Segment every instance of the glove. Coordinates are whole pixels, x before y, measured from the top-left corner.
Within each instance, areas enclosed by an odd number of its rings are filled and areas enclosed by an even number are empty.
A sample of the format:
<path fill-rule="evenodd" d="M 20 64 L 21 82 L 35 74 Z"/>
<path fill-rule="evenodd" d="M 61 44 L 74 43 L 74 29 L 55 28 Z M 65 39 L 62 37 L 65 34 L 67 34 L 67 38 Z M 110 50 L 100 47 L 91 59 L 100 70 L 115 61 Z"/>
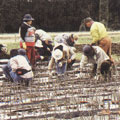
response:
<path fill-rule="evenodd" d="M 58 65 L 60 67 L 62 67 L 63 66 L 62 62 L 59 62 Z"/>
<path fill-rule="evenodd" d="M 27 47 L 25 42 L 23 42 L 22 45 L 25 50 Z"/>

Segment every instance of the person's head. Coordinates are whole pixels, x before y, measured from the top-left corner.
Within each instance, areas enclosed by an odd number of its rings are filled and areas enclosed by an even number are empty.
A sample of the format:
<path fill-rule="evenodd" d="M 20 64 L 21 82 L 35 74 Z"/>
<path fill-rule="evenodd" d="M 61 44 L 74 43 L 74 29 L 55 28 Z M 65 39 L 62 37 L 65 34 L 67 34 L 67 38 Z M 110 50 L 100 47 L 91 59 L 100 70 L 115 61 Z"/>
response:
<path fill-rule="evenodd" d="M 18 49 L 18 54 L 21 55 L 25 56 L 26 54 L 26 50 L 22 48 Z"/>
<path fill-rule="evenodd" d="M 112 66 L 112 61 L 108 60 L 106 60 L 102 62 L 100 70 L 101 74 L 103 75 L 107 74 L 110 70 L 111 64 Z"/>
<path fill-rule="evenodd" d="M 18 49 L 13 49 L 11 50 L 10 51 L 10 58 L 18 55 Z"/>
<path fill-rule="evenodd" d="M 23 18 L 23 21 L 26 22 L 27 22 L 27 24 L 31 25 L 33 20 L 35 19 L 33 18 L 32 17 L 30 14 L 25 14 Z"/>
<path fill-rule="evenodd" d="M 5 44 L 0 44 L 0 52 L 7 53 L 7 45 Z"/>
<path fill-rule="evenodd" d="M 95 52 L 92 46 L 90 45 L 85 45 L 83 48 L 83 54 L 88 57 L 93 57 L 95 53 Z"/>
<path fill-rule="evenodd" d="M 92 18 L 88 17 L 84 19 L 84 23 L 86 27 L 90 28 L 93 23 L 94 22 Z"/>
<path fill-rule="evenodd" d="M 68 36 L 64 42 L 65 44 L 69 46 L 73 46 L 78 39 L 78 35 L 74 34 L 70 34 L 69 37 Z"/>
<path fill-rule="evenodd" d="M 55 60 L 61 60 L 63 57 L 63 47 L 64 46 L 60 45 L 56 47 L 52 53 L 52 55 Z"/>
<path fill-rule="evenodd" d="M 78 40 L 78 35 L 74 34 L 71 34 L 70 37 L 71 41 L 74 42 Z"/>

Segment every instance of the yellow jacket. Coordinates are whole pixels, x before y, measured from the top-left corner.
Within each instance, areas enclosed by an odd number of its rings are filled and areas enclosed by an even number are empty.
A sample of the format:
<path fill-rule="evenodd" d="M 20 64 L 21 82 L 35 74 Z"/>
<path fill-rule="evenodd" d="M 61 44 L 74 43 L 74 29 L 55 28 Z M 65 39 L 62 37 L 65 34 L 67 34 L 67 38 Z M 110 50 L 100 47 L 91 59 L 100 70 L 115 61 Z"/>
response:
<path fill-rule="evenodd" d="M 90 29 L 90 33 L 92 37 L 92 43 L 96 43 L 97 42 L 103 38 L 108 36 L 106 29 L 104 25 L 105 24 L 103 24 L 99 22 L 94 22 L 91 27 Z"/>

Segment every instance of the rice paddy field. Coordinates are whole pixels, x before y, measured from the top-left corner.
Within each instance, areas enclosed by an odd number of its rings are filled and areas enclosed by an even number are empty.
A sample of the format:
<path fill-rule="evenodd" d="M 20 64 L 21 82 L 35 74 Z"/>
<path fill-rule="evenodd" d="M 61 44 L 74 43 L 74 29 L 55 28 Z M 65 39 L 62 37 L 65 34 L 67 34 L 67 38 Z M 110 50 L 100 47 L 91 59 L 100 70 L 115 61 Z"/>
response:
<path fill-rule="evenodd" d="M 24 84 L 18 84 L 12 83 L 6 79 L 3 73 L 2 68 L 3 65 L 7 64 L 8 60 L 0 60 L 0 120 L 120 120 L 120 65 L 119 58 L 120 54 L 119 50 L 120 46 L 119 45 L 120 39 L 119 30 L 114 32 L 108 32 L 112 38 L 112 42 L 116 44 L 113 47 L 114 53 L 118 53 L 112 55 L 116 62 L 116 67 L 111 70 L 111 76 L 105 77 L 106 78 L 100 77 L 96 77 L 90 78 L 91 68 L 91 64 L 86 65 L 84 71 L 80 74 L 81 73 L 75 69 L 79 67 L 79 63 L 81 56 L 81 51 L 78 51 L 76 56 L 78 60 L 74 64 L 72 70 L 68 70 L 65 75 L 61 77 L 57 76 L 56 72 L 54 67 L 53 74 L 50 78 L 47 67 L 48 65 L 48 61 L 38 61 L 37 66 L 34 72 L 34 77 L 27 88 Z M 12 34 L 8 35 L 7 34 L 3 35 L 0 35 L 0 43 L 4 43 L 8 45 L 8 52 L 13 48 L 19 48 L 19 36 L 16 34 Z M 91 42 L 91 38 L 88 32 L 83 33 L 75 32 L 79 35 L 79 39 L 77 42 L 78 47 L 83 44 L 88 44 Z M 54 38 L 58 33 L 48 33 Z"/>

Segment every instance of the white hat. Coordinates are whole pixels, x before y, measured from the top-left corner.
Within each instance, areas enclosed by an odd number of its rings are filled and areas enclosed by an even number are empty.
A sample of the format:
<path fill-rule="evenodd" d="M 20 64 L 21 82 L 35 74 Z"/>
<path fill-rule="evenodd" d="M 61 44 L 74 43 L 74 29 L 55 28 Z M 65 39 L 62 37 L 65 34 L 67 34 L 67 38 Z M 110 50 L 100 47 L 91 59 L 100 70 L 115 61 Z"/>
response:
<path fill-rule="evenodd" d="M 35 44 L 35 47 L 43 47 L 41 40 L 37 40 Z"/>
<path fill-rule="evenodd" d="M 55 60 L 59 60 L 62 59 L 63 55 L 63 52 L 61 50 L 57 49 L 53 51 L 52 54 L 52 55 Z"/>

